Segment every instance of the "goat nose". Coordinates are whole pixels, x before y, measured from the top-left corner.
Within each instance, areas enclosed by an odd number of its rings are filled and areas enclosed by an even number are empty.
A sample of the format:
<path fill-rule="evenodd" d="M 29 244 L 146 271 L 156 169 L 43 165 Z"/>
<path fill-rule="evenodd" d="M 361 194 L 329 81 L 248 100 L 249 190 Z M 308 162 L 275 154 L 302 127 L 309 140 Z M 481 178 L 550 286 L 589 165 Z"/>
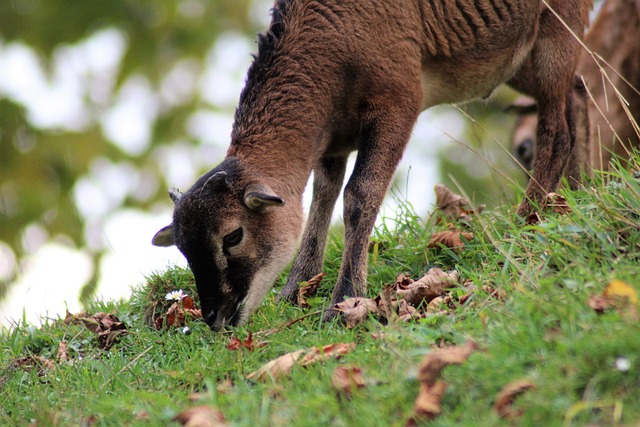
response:
<path fill-rule="evenodd" d="M 220 325 L 216 325 L 216 311 L 211 309 L 212 310 L 203 311 L 203 319 L 208 326 L 213 330 L 216 332 L 220 329 Z"/>

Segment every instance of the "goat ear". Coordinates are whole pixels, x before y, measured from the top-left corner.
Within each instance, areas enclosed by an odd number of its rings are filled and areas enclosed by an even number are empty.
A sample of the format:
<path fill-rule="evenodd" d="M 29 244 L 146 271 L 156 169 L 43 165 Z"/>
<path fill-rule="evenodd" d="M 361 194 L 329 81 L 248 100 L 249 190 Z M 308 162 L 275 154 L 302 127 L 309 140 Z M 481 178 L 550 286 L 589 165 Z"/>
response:
<path fill-rule="evenodd" d="M 155 246 L 163 247 L 167 247 L 175 245 L 174 237 L 173 232 L 173 223 L 164 227 L 157 232 L 154 236 L 151 243 Z"/>
<path fill-rule="evenodd" d="M 259 184 L 252 184 L 247 187 L 244 196 L 244 204 L 250 209 L 260 211 L 270 206 L 280 206 L 284 205 L 284 201 L 278 196 L 269 187 Z"/>

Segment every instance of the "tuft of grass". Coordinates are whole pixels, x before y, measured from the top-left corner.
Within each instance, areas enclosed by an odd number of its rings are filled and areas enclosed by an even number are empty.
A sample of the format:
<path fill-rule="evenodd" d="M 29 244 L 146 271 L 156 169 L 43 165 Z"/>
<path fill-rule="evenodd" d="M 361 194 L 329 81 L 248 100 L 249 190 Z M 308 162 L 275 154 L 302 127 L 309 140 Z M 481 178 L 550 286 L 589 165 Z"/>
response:
<path fill-rule="evenodd" d="M 410 417 L 419 386 L 415 376 L 420 359 L 435 347 L 474 340 L 482 347 L 462 365 L 447 367 L 442 376 L 449 386 L 442 400 L 442 415 L 430 423 L 437 426 L 564 425 L 636 425 L 640 420 L 640 325 L 636 312 L 629 307 L 598 314 L 588 306 L 589 297 L 601 294 L 611 279 L 623 280 L 640 293 L 640 157 L 636 154 L 627 170 L 617 166 L 612 172 L 597 174 L 583 191 L 562 191 L 573 213 L 565 215 L 547 212 L 542 223 L 527 226 L 508 206 L 476 215 L 465 226 L 475 237 L 460 251 L 426 247 L 432 233 L 447 229 L 449 221 L 437 212 L 423 220 L 407 202 L 398 218 L 388 219 L 374 231 L 369 260 L 369 286 L 372 297 L 403 272 L 417 279 L 432 266 L 457 270 L 463 280 L 451 293 L 458 296 L 468 291 L 461 283 L 478 288 L 466 304 L 450 307 L 447 315 L 433 315 L 412 323 L 381 324 L 373 319 L 348 330 L 336 322 L 322 325 L 319 312 L 328 303 L 341 261 L 342 241 L 336 232 L 331 235 L 325 259 L 325 279 L 309 310 L 275 302 L 278 288 L 284 283 L 284 275 L 246 326 L 213 335 L 202 321 L 192 321 L 187 335 L 179 328 L 155 330 L 152 320 L 166 309 L 165 293 L 179 288 L 195 297 L 194 281 L 189 270 L 177 268 L 154 274 L 125 301 L 93 303 L 87 313 L 112 312 L 127 324 L 128 332 L 109 351 L 100 350 L 96 336 L 82 325 L 53 321 L 37 327 L 22 323 L 0 337 L 0 425 L 170 425 L 175 414 L 202 403 L 219 408 L 232 426 L 313 425 L 360 426 L 381 425 L 402 426 Z M 295 366 L 289 376 L 265 383 L 247 382 L 247 375 L 272 359 L 294 350 L 341 342 L 356 342 L 356 349 L 340 359 L 332 359 L 303 368 Z M 514 405 L 523 412 L 516 420 L 502 420 L 492 408 L 497 394 L 508 383 L 526 377 L 536 386 L 519 397 Z M 336 367 L 350 363 L 362 369 L 366 384 L 347 399 L 332 388 L 331 375 Z M 54 361 L 56 368 L 45 373 L 16 366 L 15 360 L 35 355 Z M 231 336 L 244 340 L 252 336 L 256 349 L 227 350 Z M 68 360 L 56 360 L 61 341 L 67 344 Z M 485 286 L 500 290 L 505 298 L 496 298 Z"/>

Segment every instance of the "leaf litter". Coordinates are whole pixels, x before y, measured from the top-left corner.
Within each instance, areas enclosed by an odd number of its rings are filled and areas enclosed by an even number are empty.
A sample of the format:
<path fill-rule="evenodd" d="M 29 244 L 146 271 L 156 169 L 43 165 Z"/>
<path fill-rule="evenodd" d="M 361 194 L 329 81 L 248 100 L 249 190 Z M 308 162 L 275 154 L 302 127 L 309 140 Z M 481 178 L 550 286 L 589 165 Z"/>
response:
<path fill-rule="evenodd" d="M 387 322 L 396 321 L 408 322 L 413 321 L 434 313 L 436 306 L 429 303 L 435 299 L 444 296 L 448 290 L 456 286 L 459 282 L 459 274 L 455 271 L 446 272 L 439 268 L 433 267 L 421 279 L 415 280 L 405 274 L 399 275 L 394 285 L 386 286 L 376 298 L 348 298 L 337 304 L 335 309 L 342 314 L 347 328 L 352 328 L 373 316 Z M 446 302 L 454 302 L 451 298 Z M 438 306 L 443 300 L 439 300 Z"/>
<path fill-rule="evenodd" d="M 225 427 L 228 425 L 225 420 L 224 416 L 221 411 L 207 405 L 200 405 L 188 409 L 180 413 L 173 418 L 173 421 L 179 422 L 182 426 L 191 427 Z"/>
<path fill-rule="evenodd" d="M 306 282 L 302 282 L 298 290 L 298 305 L 303 308 L 309 308 L 310 306 L 306 299 L 313 296 L 317 291 L 321 283 L 325 276 L 323 271 Z"/>
<path fill-rule="evenodd" d="M 194 299 L 187 295 L 183 295 L 180 300 L 172 303 L 162 315 L 156 318 L 153 322 L 156 329 L 160 331 L 163 327 L 168 328 L 175 326 L 176 327 L 183 327 L 186 325 L 188 318 L 202 318 L 202 314 L 201 309 L 196 308 Z"/>
<path fill-rule="evenodd" d="M 534 389 L 535 385 L 528 379 L 522 379 L 510 383 L 503 387 L 503 388 L 498 394 L 494 403 L 494 408 L 500 417 L 510 419 L 516 418 L 520 416 L 524 413 L 524 409 L 514 409 L 513 406 L 516 398 L 525 392 L 530 389 Z"/>
<path fill-rule="evenodd" d="M 355 343 L 336 343 L 304 350 L 299 350 L 288 353 L 270 361 L 257 370 L 248 375 L 247 379 L 253 381 L 266 381 L 270 378 L 275 379 L 281 378 L 289 374 L 295 365 L 303 366 L 303 367 L 332 358 L 338 358 L 352 351 L 355 347 Z"/>
<path fill-rule="evenodd" d="M 424 356 L 418 368 L 418 372 L 417 379 L 420 384 L 419 392 L 414 403 L 413 416 L 407 421 L 407 426 L 414 426 L 426 419 L 431 420 L 437 417 L 441 412 L 441 399 L 446 391 L 447 385 L 440 377 L 443 369 L 452 364 L 462 364 L 468 359 L 470 355 L 478 349 L 478 345 L 472 341 L 468 341 L 467 344 L 437 349 Z"/>
<path fill-rule="evenodd" d="M 119 338 L 128 334 L 127 326 L 114 314 L 99 312 L 93 315 L 89 315 L 83 312 L 74 315 L 67 311 L 64 321 L 65 324 L 82 324 L 89 330 L 97 335 L 99 347 L 104 350 L 109 350 Z"/>

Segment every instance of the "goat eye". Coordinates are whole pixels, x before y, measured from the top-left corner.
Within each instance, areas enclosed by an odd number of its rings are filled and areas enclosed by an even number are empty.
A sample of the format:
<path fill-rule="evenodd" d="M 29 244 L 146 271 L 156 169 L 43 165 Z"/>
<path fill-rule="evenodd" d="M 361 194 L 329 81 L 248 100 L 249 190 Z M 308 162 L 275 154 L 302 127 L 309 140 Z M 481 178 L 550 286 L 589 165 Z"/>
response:
<path fill-rule="evenodd" d="M 241 241 L 243 237 L 243 231 L 242 227 L 241 227 L 224 236 L 223 241 L 223 245 L 225 249 L 227 249 L 235 246 L 239 244 Z"/>

